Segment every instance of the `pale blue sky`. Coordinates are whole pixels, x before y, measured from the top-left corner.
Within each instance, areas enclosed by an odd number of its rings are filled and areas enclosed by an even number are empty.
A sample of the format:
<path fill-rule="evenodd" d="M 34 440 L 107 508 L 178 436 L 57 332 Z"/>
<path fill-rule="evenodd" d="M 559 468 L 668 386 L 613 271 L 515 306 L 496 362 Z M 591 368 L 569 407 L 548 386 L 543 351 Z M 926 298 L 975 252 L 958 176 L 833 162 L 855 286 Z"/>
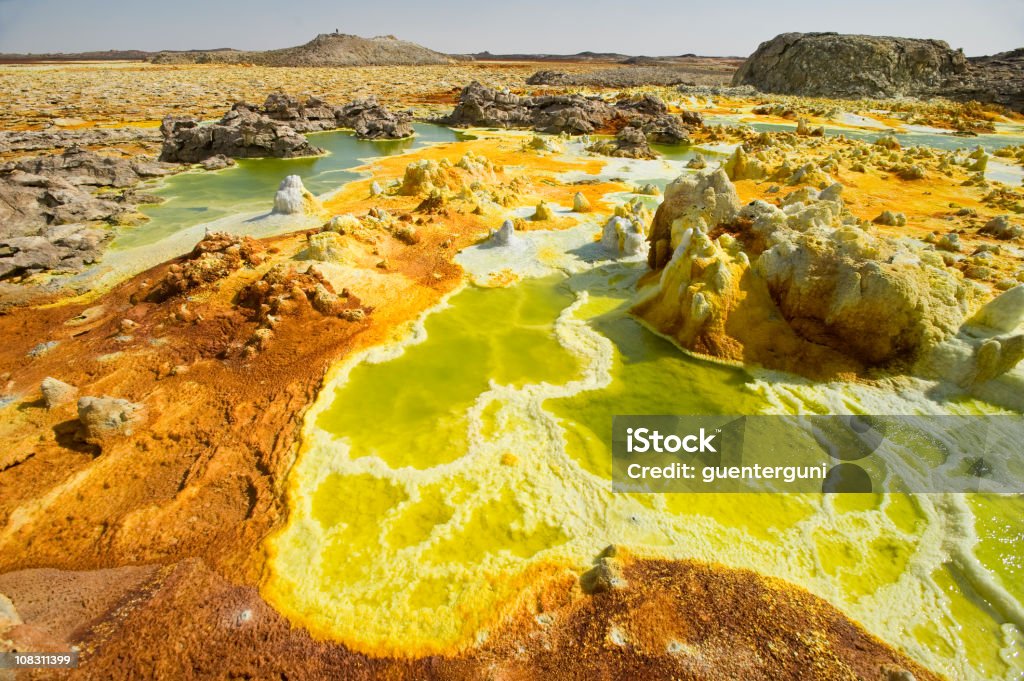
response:
<path fill-rule="evenodd" d="M 367 36 L 389 33 L 449 53 L 484 51 L 570 53 L 586 50 L 652 55 L 697 54 L 746 56 L 762 41 L 784 31 L 829 31 L 940 38 L 972 55 L 988 54 L 1024 46 L 1024 0 L 815 0 L 523 0 L 358 0 L 162 0 L 0 0 L 0 52 L 69 52 L 110 49 L 181 49 L 226 47 L 264 49 L 302 44 L 318 33 L 335 30 Z"/>

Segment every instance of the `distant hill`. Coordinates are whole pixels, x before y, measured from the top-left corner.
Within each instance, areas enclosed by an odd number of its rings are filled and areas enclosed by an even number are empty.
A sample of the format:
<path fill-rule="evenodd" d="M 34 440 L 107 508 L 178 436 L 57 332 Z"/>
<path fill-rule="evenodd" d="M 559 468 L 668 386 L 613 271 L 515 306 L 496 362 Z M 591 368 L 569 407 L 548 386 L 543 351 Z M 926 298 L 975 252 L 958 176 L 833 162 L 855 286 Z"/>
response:
<path fill-rule="evenodd" d="M 48 53 L 32 54 L 0 53 L 0 63 L 21 63 L 67 61 L 137 61 L 149 59 L 151 53 L 139 50 L 108 50 L 106 51 L 95 51 L 80 53 Z"/>
<path fill-rule="evenodd" d="M 601 53 L 589 51 L 568 55 L 525 53 L 499 54 L 493 54 L 488 51 L 454 56 L 482 61 L 532 61 L 575 62 L 606 62 L 619 63 L 629 59 L 630 55 L 615 53 Z"/>
<path fill-rule="evenodd" d="M 391 35 L 366 38 L 348 34 L 334 33 L 320 35 L 302 46 L 266 51 L 218 50 L 210 51 L 158 52 L 149 59 L 156 64 L 217 63 L 226 64 L 245 63 L 268 66 L 320 67 L 333 66 L 408 65 L 448 64 L 453 60 L 445 54 L 431 50 L 415 43 L 400 40 Z"/>

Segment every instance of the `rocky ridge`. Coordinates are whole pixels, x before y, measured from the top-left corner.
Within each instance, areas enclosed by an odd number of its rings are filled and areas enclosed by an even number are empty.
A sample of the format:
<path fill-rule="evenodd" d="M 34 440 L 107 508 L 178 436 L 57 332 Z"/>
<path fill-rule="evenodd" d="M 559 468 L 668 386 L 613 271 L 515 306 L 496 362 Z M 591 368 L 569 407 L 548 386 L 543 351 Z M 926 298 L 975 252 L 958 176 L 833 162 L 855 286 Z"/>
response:
<path fill-rule="evenodd" d="M 164 119 L 160 129 L 164 139 L 161 160 L 169 162 L 196 163 L 218 155 L 234 158 L 269 157 L 290 158 L 324 154 L 323 150 L 309 143 L 302 133 L 348 128 L 353 129 L 360 138 L 369 139 L 410 137 L 413 133 L 409 112 L 392 113 L 372 98 L 355 101 L 343 106 L 334 106 L 312 96 L 302 101 L 289 95 L 274 93 L 269 95 L 261 107 L 239 102 L 215 125 L 201 125 L 198 118 L 169 116 Z"/>
<path fill-rule="evenodd" d="M 700 113 L 687 111 L 680 114 L 672 114 L 661 100 L 649 94 L 639 99 L 625 99 L 612 104 L 599 98 L 574 95 L 520 96 L 507 91 L 497 91 L 474 82 L 462 90 L 458 105 L 442 122 L 451 126 L 522 128 L 553 134 L 566 133 L 576 135 L 606 132 L 618 132 L 632 127 L 653 141 L 664 143 L 689 143 L 689 130 L 703 125 Z M 640 142 L 629 132 L 630 140 L 614 145 L 614 149 L 627 149 L 625 155 L 632 155 Z M 632 156 L 646 158 L 650 155 Z"/>

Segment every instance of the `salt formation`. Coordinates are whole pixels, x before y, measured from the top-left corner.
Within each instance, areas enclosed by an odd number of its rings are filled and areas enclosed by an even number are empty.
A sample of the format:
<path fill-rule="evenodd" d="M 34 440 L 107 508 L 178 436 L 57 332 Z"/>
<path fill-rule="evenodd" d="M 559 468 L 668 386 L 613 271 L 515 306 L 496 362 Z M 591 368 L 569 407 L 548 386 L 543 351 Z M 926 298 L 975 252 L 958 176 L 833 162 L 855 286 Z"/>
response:
<path fill-rule="evenodd" d="M 505 220 L 498 230 L 492 230 L 490 237 L 491 243 L 502 246 L 513 244 L 516 240 L 514 224 L 511 220 Z"/>
<path fill-rule="evenodd" d="M 320 203 L 304 186 L 299 175 L 289 175 L 281 183 L 275 196 L 273 214 L 313 214 L 320 210 Z"/>
<path fill-rule="evenodd" d="M 538 204 L 534 214 L 531 219 L 537 221 L 546 221 L 554 218 L 554 212 L 546 202 L 542 200 Z"/>
<path fill-rule="evenodd" d="M 406 168 L 398 194 L 405 196 L 413 196 L 421 194 L 429 194 L 432 190 L 442 188 L 458 188 L 462 181 L 451 172 L 451 164 L 446 158 L 439 161 L 424 159 L 409 164 Z"/>
<path fill-rule="evenodd" d="M 605 249 L 613 253 L 625 256 L 641 255 L 646 256 L 648 248 L 645 231 L 641 221 L 619 216 L 612 216 L 604 226 L 602 234 L 601 242 Z"/>
<path fill-rule="evenodd" d="M 845 210 L 838 183 L 822 191 L 802 187 L 784 200 L 782 208 L 759 200 L 739 210 L 737 193 L 723 170 L 682 177 L 671 184 L 652 224 L 650 266 L 663 271 L 658 282 L 635 310 L 659 330 L 676 338 L 683 346 L 704 353 L 819 377 L 885 366 L 908 365 L 958 332 L 974 300 L 976 290 L 945 265 L 940 254 L 923 244 L 877 237 L 863 230 L 857 219 Z"/>
<path fill-rule="evenodd" d="M 587 198 L 582 193 L 578 192 L 574 195 L 573 202 L 573 211 L 579 213 L 589 212 L 591 209 L 591 205 Z"/>
<path fill-rule="evenodd" d="M 974 324 L 987 327 L 999 332 L 1007 333 L 1015 331 L 1024 320 L 1024 285 L 1019 285 L 1004 292 L 980 308 L 970 321 Z"/>
<path fill-rule="evenodd" d="M 666 187 L 664 199 L 655 216 L 650 235 L 651 251 L 648 259 L 652 269 L 661 269 L 666 264 L 674 249 L 679 245 L 685 230 L 696 226 L 705 230 L 735 216 L 739 209 L 739 198 L 735 188 L 721 169 L 714 172 L 680 176 Z"/>
<path fill-rule="evenodd" d="M 734 181 L 745 180 L 749 179 L 756 180 L 764 178 L 768 173 L 766 166 L 762 159 L 749 156 L 741 144 L 725 163 L 723 167 L 729 178 Z"/>

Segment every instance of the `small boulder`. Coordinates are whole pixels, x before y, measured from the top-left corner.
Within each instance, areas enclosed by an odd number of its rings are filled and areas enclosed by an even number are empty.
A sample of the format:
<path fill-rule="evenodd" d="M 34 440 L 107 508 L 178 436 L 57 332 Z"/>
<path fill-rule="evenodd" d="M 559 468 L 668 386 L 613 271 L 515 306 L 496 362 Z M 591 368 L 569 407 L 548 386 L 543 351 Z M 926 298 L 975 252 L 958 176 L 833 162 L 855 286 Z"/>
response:
<path fill-rule="evenodd" d="M 105 396 L 97 397 L 88 396 L 78 399 L 78 415 L 82 425 L 85 442 L 97 443 L 108 436 L 131 433 L 133 426 L 142 421 L 144 414 L 144 406 L 123 399 Z"/>
<path fill-rule="evenodd" d="M 52 409 L 58 406 L 74 399 L 78 392 L 76 387 L 52 377 L 45 377 L 41 383 L 41 390 L 44 401 L 48 409 Z"/>

